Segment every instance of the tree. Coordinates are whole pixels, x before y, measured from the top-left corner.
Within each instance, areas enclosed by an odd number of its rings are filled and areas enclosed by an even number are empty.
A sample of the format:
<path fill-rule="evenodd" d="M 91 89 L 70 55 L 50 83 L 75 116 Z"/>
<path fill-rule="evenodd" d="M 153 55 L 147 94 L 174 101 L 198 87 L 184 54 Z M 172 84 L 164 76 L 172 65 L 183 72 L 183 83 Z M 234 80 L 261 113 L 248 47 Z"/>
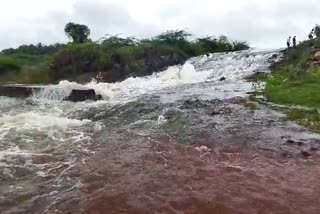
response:
<path fill-rule="evenodd" d="M 139 40 L 133 37 L 122 38 L 117 35 L 112 36 L 108 35 L 107 36 L 107 37 L 102 38 L 100 41 L 102 45 L 106 48 L 111 49 L 115 49 L 119 48 L 124 47 L 134 46 L 139 44 Z"/>
<path fill-rule="evenodd" d="M 184 30 L 176 30 L 174 31 L 166 31 L 166 32 L 159 35 L 154 38 L 154 40 L 158 40 L 162 42 L 164 42 L 168 44 L 176 44 L 182 42 L 186 42 L 190 36 L 192 36 L 193 35 Z"/>
<path fill-rule="evenodd" d="M 68 38 L 72 39 L 74 43 L 83 43 L 87 41 L 90 34 L 90 30 L 87 25 L 76 24 L 71 22 L 67 24 L 66 25 L 64 30 Z"/>

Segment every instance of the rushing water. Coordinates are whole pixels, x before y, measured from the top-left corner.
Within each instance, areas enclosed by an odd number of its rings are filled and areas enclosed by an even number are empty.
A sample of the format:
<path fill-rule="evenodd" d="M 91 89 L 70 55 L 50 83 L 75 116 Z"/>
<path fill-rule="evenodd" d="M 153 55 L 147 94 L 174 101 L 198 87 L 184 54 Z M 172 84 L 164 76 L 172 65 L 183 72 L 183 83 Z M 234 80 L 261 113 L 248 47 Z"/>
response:
<path fill-rule="evenodd" d="M 252 109 L 245 108 L 241 105 L 253 89 L 252 83 L 245 81 L 245 77 L 258 72 L 269 72 L 269 60 L 279 51 L 249 51 L 216 54 L 190 59 L 185 65 L 171 67 L 167 70 L 145 78 L 130 78 L 122 82 L 112 84 L 92 82 L 86 85 L 63 81 L 56 85 L 45 86 L 42 91 L 25 100 L 0 97 L 0 213 L 149 213 L 155 211 L 162 213 L 299 213 L 316 213 L 320 210 L 319 201 L 320 195 L 315 190 L 320 187 L 320 183 L 317 179 L 320 175 L 317 152 L 319 148 L 319 137 L 286 120 L 284 116 L 258 104 Z M 93 88 L 105 100 L 94 102 L 73 103 L 62 100 L 72 89 Z M 220 81 L 223 76 L 226 80 Z"/>

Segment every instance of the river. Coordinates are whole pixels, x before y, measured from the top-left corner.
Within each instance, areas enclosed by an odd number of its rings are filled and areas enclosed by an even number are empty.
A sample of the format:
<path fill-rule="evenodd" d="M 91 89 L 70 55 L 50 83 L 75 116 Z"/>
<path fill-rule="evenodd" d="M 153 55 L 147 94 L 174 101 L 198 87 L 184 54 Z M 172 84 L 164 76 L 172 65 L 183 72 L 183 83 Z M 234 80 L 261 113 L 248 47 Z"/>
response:
<path fill-rule="evenodd" d="M 185 65 L 171 67 L 167 70 L 144 78 L 130 78 L 120 83 L 98 83 L 94 81 L 85 85 L 65 81 L 61 81 L 58 85 L 48 85 L 28 99 L 19 99 L 0 97 L 0 214 L 27 213 L 33 214 L 44 213 L 245 213 L 320 213 L 320 166 L 319 162 L 320 136 L 310 132 L 288 120 L 285 116 L 271 109 L 270 106 L 248 101 L 249 94 L 256 88 L 244 78 L 258 72 L 269 72 L 270 58 L 281 55 L 278 50 L 270 51 L 247 50 L 242 52 L 213 54 L 190 59 Z M 62 99 L 73 89 L 86 89 L 91 88 L 103 96 L 103 100 L 72 103 Z"/>

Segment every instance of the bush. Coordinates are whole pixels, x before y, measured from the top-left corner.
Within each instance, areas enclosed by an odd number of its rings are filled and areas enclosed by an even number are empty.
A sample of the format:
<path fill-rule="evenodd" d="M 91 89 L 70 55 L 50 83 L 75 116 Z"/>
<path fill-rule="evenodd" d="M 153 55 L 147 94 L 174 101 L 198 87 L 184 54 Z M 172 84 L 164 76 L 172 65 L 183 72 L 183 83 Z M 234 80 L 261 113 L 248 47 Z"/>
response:
<path fill-rule="evenodd" d="M 111 37 L 101 39 L 100 42 L 103 47 L 109 50 L 112 50 L 124 47 L 130 47 L 135 46 L 139 44 L 139 41 L 133 37 L 122 38 L 117 36 L 109 36 Z"/>
<path fill-rule="evenodd" d="M 54 57 L 52 63 L 51 68 L 53 75 L 54 80 L 58 80 L 64 78 L 66 78 L 83 73 L 96 72 L 110 68 L 111 64 L 111 56 L 107 52 L 103 52 L 101 46 L 95 43 L 86 43 L 82 44 L 71 44 L 59 51 Z"/>
<path fill-rule="evenodd" d="M 58 43 L 51 45 L 46 46 L 41 43 L 40 43 L 36 45 L 22 45 L 15 49 L 12 48 L 3 50 L 1 53 L 5 55 L 17 55 L 21 54 L 32 55 L 41 55 L 52 54 L 56 53 L 59 49 L 65 46 L 64 44 L 60 44 Z"/>
<path fill-rule="evenodd" d="M 20 70 L 20 66 L 17 64 L 13 58 L 5 56 L 0 56 L 0 74 L 7 73 L 12 71 L 16 71 Z"/>
<path fill-rule="evenodd" d="M 80 75 L 82 80 L 101 74 L 104 81 L 112 82 L 122 80 L 129 76 L 143 76 L 152 74 L 152 72 L 164 70 L 168 66 L 184 63 L 188 58 L 209 53 L 228 51 L 236 51 L 249 48 L 246 42 L 231 41 L 225 36 L 220 36 L 219 38 L 207 37 L 195 40 L 190 40 L 192 34 L 184 30 L 167 31 L 159 35 L 152 38 L 139 41 L 133 37 L 122 38 L 116 35 L 107 37 L 102 39 L 97 43 L 81 38 L 76 38 L 80 32 L 74 32 L 75 28 L 71 22 L 72 27 L 68 31 L 70 35 L 76 33 L 73 38 L 75 43 L 50 45 L 46 46 L 40 43 L 37 45 L 23 45 L 16 49 L 7 49 L 1 52 L 11 57 L 6 66 L 1 70 L 19 70 L 21 66 L 23 70 L 13 77 L 14 81 L 30 82 L 37 83 L 42 81 L 46 82 L 50 81 L 55 82 L 62 79 L 76 80 Z"/>
<path fill-rule="evenodd" d="M 249 49 L 250 47 L 247 42 L 243 41 L 234 41 L 233 44 L 233 51 L 239 51 Z"/>

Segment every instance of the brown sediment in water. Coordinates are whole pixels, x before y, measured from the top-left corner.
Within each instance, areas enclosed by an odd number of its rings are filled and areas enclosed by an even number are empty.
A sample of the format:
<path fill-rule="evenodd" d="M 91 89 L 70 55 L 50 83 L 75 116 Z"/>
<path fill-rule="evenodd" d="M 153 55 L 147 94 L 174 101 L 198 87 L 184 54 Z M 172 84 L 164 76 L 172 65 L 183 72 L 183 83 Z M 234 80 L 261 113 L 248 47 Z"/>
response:
<path fill-rule="evenodd" d="M 197 145 L 183 145 L 172 142 L 168 139 L 161 142 L 151 141 L 145 139 L 127 142 L 120 142 L 110 143 L 107 147 L 88 159 L 86 163 L 77 167 L 70 176 L 80 178 L 83 185 L 80 191 L 71 193 L 57 204 L 56 208 L 63 213 L 86 213 L 90 214 L 115 213 L 316 213 L 320 212 L 320 170 L 319 159 L 315 152 L 309 159 L 302 156 L 285 157 L 279 151 L 265 150 L 253 147 L 234 146 L 226 146 L 208 143 L 214 147 L 200 151 L 196 149 Z M 206 142 L 200 142 L 199 146 Z"/>

